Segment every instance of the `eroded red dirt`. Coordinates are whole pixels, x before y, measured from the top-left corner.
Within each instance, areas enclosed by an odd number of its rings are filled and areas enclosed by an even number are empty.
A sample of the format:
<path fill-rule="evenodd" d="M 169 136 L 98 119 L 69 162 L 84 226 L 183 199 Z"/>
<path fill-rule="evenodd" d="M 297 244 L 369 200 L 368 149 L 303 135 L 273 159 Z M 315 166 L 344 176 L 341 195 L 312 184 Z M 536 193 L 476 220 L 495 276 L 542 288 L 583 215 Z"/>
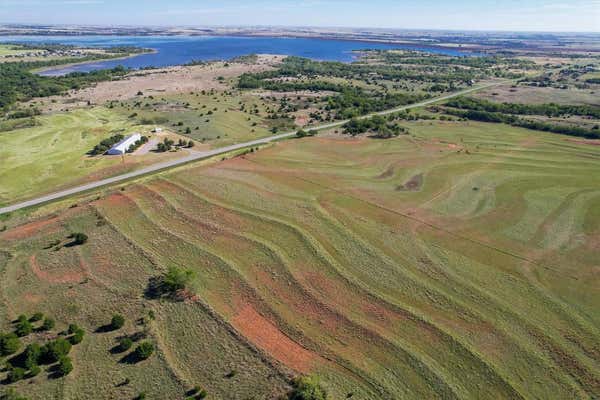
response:
<path fill-rule="evenodd" d="M 245 305 L 232 320 L 232 324 L 249 340 L 258 347 L 268 353 L 274 358 L 290 368 L 303 373 L 309 372 L 313 366 L 317 357 L 316 355 L 300 346 L 285 335 L 273 324 L 261 315 L 250 305 Z"/>
<path fill-rule="evenodd" d="M 29 260 L 31 269 L 38 279 L 45 281 L 52 284 L 78 283 L 82 281 L 85 277 L 84 272 L 86 268 L 82 260 L 81 265 L 82 271 L 77 271 L 61 270 L 54 272 L 50 272 L 42 269 L 38 263 L 37 264 L 36 256 L 32 255 Z"/>
<path fill-rule="evenodd" d="M 1 234 L 0 233 L 0 238 L 10 240 L 19 240 L 31 237 L 38 234 L 43 230 L 48 227 L 52 226 L 54 224 L 59 222 L 59 218 L 55 217 L 51 217 L 51 218 L 40 220 L 35 221 L 19 226 L 12 228 Z"/>

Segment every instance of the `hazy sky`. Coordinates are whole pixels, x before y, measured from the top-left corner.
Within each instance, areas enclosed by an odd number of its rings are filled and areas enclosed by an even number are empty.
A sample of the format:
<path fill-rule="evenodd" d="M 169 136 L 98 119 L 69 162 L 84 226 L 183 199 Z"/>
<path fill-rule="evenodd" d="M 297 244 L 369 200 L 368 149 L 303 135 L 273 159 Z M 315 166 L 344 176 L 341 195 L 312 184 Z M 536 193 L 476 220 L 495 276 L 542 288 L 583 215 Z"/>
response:
<path fill-rule="evenodd" d="M 195 26 L 218 25 L 270 25 L 335 26 L 428 29 L 502 30 L 547 31 L 600 31 L 600 0 L 497 0 L 410 0 L 258 0 L 254 1 L 230 0 L 0 0 L 0 22 L 62 24 L 135 25 L 191 25 Z"/>

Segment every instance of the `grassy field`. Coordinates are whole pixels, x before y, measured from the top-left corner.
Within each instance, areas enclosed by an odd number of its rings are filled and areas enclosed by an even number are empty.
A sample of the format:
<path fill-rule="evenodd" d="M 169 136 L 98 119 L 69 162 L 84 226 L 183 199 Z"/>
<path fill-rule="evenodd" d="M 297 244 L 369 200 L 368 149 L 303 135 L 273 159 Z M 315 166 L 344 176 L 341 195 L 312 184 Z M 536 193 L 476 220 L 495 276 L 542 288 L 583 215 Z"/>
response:
<path fill-rule="evenodd" d="M 61 327 L 75 321 L 89 332 L 74 354 L 75 371 L 65 379 L 49 380 L 43 375 L 11 386 L 34 399 L 128 398 L 145 389 L 151 398 L 181 398 L 192 385 L 202 385 L 214 399 L 272 398 L 285 391 L 288 374 L 317 374 L 333 398 L 380 399 L 415 398 L 591 399 L 600 396 L 600 281 L 597 271 L 600 231 L 600 147 L 575 143 L 566 137 L 493 124 L 457 122 L 410 122 L 411 135 L 389 140 L 361 138 L 320 137 L 285 141 L 254 153 L 218 163 L 182 168 L 131 185 L 73 209 L 39 211 L 33 220 L 22 224 L 7 220 L 8 229 L 0 235 L 0 326 L 6 331 L 18 314 L 39 311 L 55 316 Z M 142 363 L 124 366 L 110 351 L 119 333 L 93 333 L 117 311 L 127 316 L 126 332 L 144 331 L 158 347 L 157 355 Z M 171 266 L 190 268 L 196 273 L 192 286 L 196 295 L 180 303 L 143 297 L 148 280 Z M 87 245 L 52 250 L 44 247 L 78 230 L 90 235 Z M 142 326 L 133 323 L 152 309 L 156 317 Z"/>
<path fill-rule="evenodd" d="M 477 97 L 484 98 L 491 101 L 531 104 L 553 103 L 560 104 L 567 104 L 600 105 L 600 101 L 596 92 L 593 88 L 587 89 L 579 89 L 575 88 L 563 89 L 548 87 L 530 87 L 524 86 L 514 87 L 507 85 L 486 89 L 474 95 Z"/>
<path fill-rule="evenodd" d="M 166 95 L 156 100 L 154 107 L 144 107 L 149 100 L 144 100 L 141 109 L 134 106 L 140 99 L 116 104 L 112 107 L 87 107 L 47 114 L 30 119 L 4 120 L 0 124 L 0 205 L 9 204 L 83 182 L 128 172 L 146 163 L 155 162 L 166 157 L 176 157 L 176 154 L 148 154 L 144 156 L 127 156 L 123 164 L 120 157 L 89 157 L 85 154 L 102 140 L 118 133 L 125 135 L 136 131 L 148 135 L 155 126 L 164 127 L 177 140 L 178 135 L 192 139 L 208 147 L 216 148 L 272 135 L 271 128 L 280 124 L 277 120 L 265 119 L 265 107 L 259 97 L 250 95 L 231 96 L 218 93 L 214 95 Z M 240 111 L 240 101 L 247 107 L 244 111 Z M 255 104 L 260 114 L 251 113 Z"/>
<path fill-rule="evenodd" d="M 147 97 L 142 97 L 122 103 L 115 103 L 114 110 L 125 116 L 130 116 L 135 112 L 135 119 L 143 124 L 164 126 L 180 134 L 185 135 L 199 142 L 209 144 L 214 147 L 220 147 L 271 135 L 269 129 L 274 122 L 265 120 L 265 103 L 261 102 L 259 97 L 250 94 L 244 95 L 231 95 L 215 91 L 213 95 L 208 94 L 176 94 Z M 260 114 L 250 113 L 256 106 Z M 244 111 L 240 110 L 242 104 L 246 107 Z"/>
<path fill-rule="evenodd" d="M 179 155 L 173 153 L 136 155 L 127 155 L 123 161 L 121 157 L 111 156 L 101 156 L 91 157 L 85 154 L 102 140 L 117 134 L 125 135 L 137 132 L 149 135 L 152 127 L 138 125 L 135 121 L 103 107 L 83 108 L 64 113 L 59 113 L 35 117 L 34 122 L 29 119 L 11 120 L 1 122 L 0 127 L 5 127 L 5 131 L 0 131 L 0 204 L 9 204 L 38 195 L 55 191 L 87 181 L 100 179 L 128 172 L 143 165 Z M 15 123 L 24 125 L 13 130 Z M 176 139 L 177 135 L 170 135 Z"/>

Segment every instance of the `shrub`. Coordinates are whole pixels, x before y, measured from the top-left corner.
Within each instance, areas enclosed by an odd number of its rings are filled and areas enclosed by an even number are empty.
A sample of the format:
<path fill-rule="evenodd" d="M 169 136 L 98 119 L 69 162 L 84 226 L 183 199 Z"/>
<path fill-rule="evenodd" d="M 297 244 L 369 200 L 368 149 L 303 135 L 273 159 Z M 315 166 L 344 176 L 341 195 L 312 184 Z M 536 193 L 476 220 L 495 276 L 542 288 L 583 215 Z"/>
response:
<path fill-rule="evenodd" d="M 79 232 L 73 234 L 72 237 L 75 245 L 82 245 L 86 243 L 88 239 L 88 236 L 84 233 Z"/>
<path fill-rule="evenodd" d="M 24 379 L 26 372 L 23 368 L 15 367 L 11 367 L 7 375 L 7 379 L 10 383 L 14 383 Z"/>
<path fill-rule="evenodd" d="M 133 345 L 133 340 L 130 338 L 126 337 L 119 340 L 118 349 L 119 351 L 124 352 L 130 350 Z"/>
<path fill-rule="evenodd" d="M 68 328 L 68 334 L 73 334 L 80 330 L 81 330 L 78 326 L 77 324 L 70 324 Z"/>
<path fill-rule="evenodd" d="M 142 392 L 138 394 L 134 400 L 145 400 L 146 398 L 146 393 L 144 392 Z"/>
<path fill-rule="evenodd" d="M 12 333 L 8 333 L 10 334 L 0 335 L 0 356 L 6 356 L 11 355 L 17 352 L 21 345 L 20 341 L 16 334 Z"/>
<path fill-rule="evenodd" d="M 51 318 L 45 318 L 43 323 L 41 327 L 42 330 L 47 331 L 52 330 L 55 326 L 55 321 Z"/>
<path fill-rule="evenodd" d="M 207 391 L 203 389 L 199 386 L 195 386 L 192 390 L 189 391 L 189 393 L 192 397 L 190 398 L 197 399 L 203 399 L 207 397 Z"/>
<path fill-rule="evenodd" d="M 44 318 L 44 314 L 40 312 L 36 312 L 30 319 L 30 322 L 36 322 L 40 321 Z"/>
<path fill-rule="evenodd" d="M 29 369 L 28 377 L 34 377 L 40 374 L 41 370 L 41 368 L 37 365 L 32 365 Z"/>
<path fill-rule="evenodd" d="M 78 328 L 69 339 L 69 341 L 72 345 L 76 345 L 82 342 L 85 335 L 85 331 L 83 329 L 79 328 Z"/>
<path fill-rule="evenodd" d="M 67 376 L 71 371 L 72 373 L 73 367 L 72 362 L 70 358 L 66 356 L 64 356 L 59 359 L 58 370 L 61 376 Z"/>
<path fill-rule="evenodd" d="M 114 314 L 111 320 L 111 325 L 110 325 L 113 330 L 117 330 L 123 327 L 125 322 L 125 318 L 122 315 L 118 314 Z"/>
<path fill-rule="evenodd" d="M 33 331 L 33 327 L 31 323 L 28 319 L 25 318 L 24 320 L 20 319 L 17 323 L 15 328 L 15 332 L 19 337 L 23 337 L 28 335 Z"/>
<path fill-rule="evenodd" d="M 135 355 L 138 360 L 145 360 L 147 359 L 153 354 L 154 350 L 154 345 L 149 342 L 143 342 L 139 344 L 135 351 Z"/>
<path fill-rule="evenodd" d="M 327 392 L 321 386 L 317 377 L 311 376 L 306 376 L 304 377 L 295 378 L 292 382 L 293 389 L 289 396 L 289 400 L 324 400 L 328 399 Z"/>

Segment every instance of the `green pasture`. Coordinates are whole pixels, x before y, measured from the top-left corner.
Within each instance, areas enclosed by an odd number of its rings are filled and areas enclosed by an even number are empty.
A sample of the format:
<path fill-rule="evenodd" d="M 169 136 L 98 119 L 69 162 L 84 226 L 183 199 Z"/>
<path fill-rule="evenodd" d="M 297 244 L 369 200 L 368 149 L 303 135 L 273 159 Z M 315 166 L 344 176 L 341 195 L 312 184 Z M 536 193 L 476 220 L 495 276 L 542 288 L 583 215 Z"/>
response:
<path fill-rule="evenodd" d="M 73 184 L 98 171 L 121 162 L 120 157 L 89 157 L 85 154 L 102 140 L 118 133 L 125 134 L 129 133 L 133 126 L 127 119 L 103 108 L 95 108 L 87 110 L 76 110 L 72 112 L 35 117 L 35 126 L 0 132 L 0 204 L 8 204 L 26 198 L 60 189 Z"/>
<path fill-rule="evenodd" d="M 140 374 L 148 372 L 165 387 L 152 386 L 161 397 L 182 398 L 185 388 L 195 383 L 205 386 L 212 398 L 269 398 L 285 389 L 284 375 L 317 373 L 333 398 L 390 399 L 480 399 L 595 398 L 600 392 L 600 363 L 595 355 L 600 337 L 600 280 L 595 272 L 600 231 L 600 147 L 576 142 L 572 138 L 495 124 L 467 122 L 420 121 L 403 123 L 411 134 L 387 140 L 322 136 L 279 142 L 260 151 L 218 163 L 184 167 L 110 193 L 88 205 L 58 213 L 58 220 L 41 227 L 9 227 L 0 237 L 3 282 L 0 309 L 5 330 L 17 314 L 38 309 L 55 314 L 64 325 L 72 319 L 91 328 L 119 309 L 130 317 L 152 310 L 156 313 L 148 332 L 159 348 L 157 358 L 136 368 L 116 365 L 103 351 L 112 336 L 91 335 L 84 344 L 95 350 L 85 359 L 78 359 L 81 374 L 67 377 L 57 399 L 77 398 L 74 390 L 88 391 L 90 365 L 99 365 L 106 373 L 99 398 L 141 390 Z M 143 298 L 145 281 L 170 266 L 192 269 L 195 277 L 189 288 L 196 296 L 181 303 Z M 89 245 L 54 252 L 42 249 L 48 241 L 74 230 L 89 232 Z M 51 279 L 66 274 L 90 279 L 70 290 L 82 298 L 63 310 L 65 290 L 74 284 Z M 38 388 L 54 388 L 57 383 L 40 378 L 39 384 L 15 386 L 35 399 L 44 398 Z M 121 389 L 109 388 L 104 381 L 118 382 L 131 375 L 130 383 Z M 38 267 L 33 269 L 31 255 L 35 255 Z"/>

